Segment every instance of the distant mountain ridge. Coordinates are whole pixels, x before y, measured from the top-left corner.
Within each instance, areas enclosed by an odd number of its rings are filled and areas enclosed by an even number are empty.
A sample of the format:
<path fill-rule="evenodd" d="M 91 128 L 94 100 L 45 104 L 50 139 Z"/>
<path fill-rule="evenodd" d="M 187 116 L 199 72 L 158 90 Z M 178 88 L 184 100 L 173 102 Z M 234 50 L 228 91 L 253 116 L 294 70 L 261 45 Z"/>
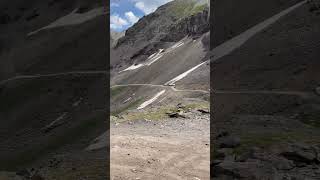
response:
<path fill-rule="evenodd" d="M 119 39 L 125 35 L 125 31 L 122 32 L 110 31 L 110 45 L 111 47 L 115 46 L 118 40 Z"/>
<path fill-rule="evenodd" d="M 204 0 L 175 0 L 159 7 L 155 12 L 143 17 L 135 24 L 131 27 L 127 29 L 124 36 L 120 38 L 113 49 L 111 49 L 111 66 L 116 67 L 123 63 L 127 63 L 137 58 L 139 59 L 139 54 L 150 55 L 164 46 L 168 42 L 176 42 L 187 36 L 195 36 L 203 34 L 209 31 L 209 20 L 208 22 L 209 10 L 208 1 Z"/>

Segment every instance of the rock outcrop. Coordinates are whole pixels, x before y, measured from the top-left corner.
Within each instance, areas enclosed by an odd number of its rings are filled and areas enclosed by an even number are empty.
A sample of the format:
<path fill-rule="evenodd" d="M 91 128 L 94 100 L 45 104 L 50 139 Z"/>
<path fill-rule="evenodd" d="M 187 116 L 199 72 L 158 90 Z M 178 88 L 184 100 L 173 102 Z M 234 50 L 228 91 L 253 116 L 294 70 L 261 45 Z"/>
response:
<path fill-rule="evenodd" d="M 209 31 L 210 25 L 208 22 L 208 11 L 209 10 L 205 9 L 203 11 L 194 15 L 188 17 L 183 20 L 178 22 L 177 24 L 170 27 L 170 33 L 169 33 L 161 40 L 166 41 L 177 41 L 185 36 L 189 35 L 190 36 L 197 36 L 205 33 Z"/>
<path fill-rule="evenodd" d="M 164 48 L 169 43 L 177 42 L 186 36 L 197 37 L 209 31 L 209 8 L 205 1 L 204 2 L 195 0 L 176 0 L 159 7 L 155 12 L 141 18 L 138 22 L 128 29 L 126 31 L 124 36 L 118 40 L 111 52 L 111 66 L 116 67 L 120 64 L 131 63 L 136 60 L 141 61 L 141 55 L 147 56 L 156 52 L 160 48 Z M 150 45 L 157 48 L 150 49 Z"/>

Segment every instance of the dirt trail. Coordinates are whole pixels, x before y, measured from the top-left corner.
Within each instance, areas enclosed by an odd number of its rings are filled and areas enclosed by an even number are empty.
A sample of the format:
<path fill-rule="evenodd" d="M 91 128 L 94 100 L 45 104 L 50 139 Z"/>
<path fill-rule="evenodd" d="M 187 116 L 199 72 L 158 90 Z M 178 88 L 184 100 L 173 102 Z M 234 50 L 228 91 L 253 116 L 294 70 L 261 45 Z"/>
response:
<path fill-rule="evenodd" d="M 313 92 L 301 91 L 280 90 L 213 90 L 213 93 L 216 94 L 270 94 L 289 95 L 294 95 L 302 97 L 314 97 L 315 95 Z M 180 89 L 175 88 L 177 87 L 165 85 L 145 84 L 127 84 L 125 85 L 114 85 L 110 88 L 120 87 L 139 86 L 159 87 L 163 88 L 167 88 L 172 90 L 175 92 L 195 92 L 206 93 L 210 93 L 210 91 L 200 90 Z"/>
<path fill-rule="evenodd" d="M 125 84 L 121 85 L 114 85 L 110 87 L 112 88 L 119 87 L 123 87 L 138 86 L 142 86 L 157 87 L 165 88 L 170 89 L 176 92 L 196 92 L 205 93 L 209 93 L 209 91 L 202 90 L 184 89 L 178 89 L 173 86 L 163 85 L 147 84 Z"/>
<path fill-rule="evenodd" d="M 69 71 L 71 72 L 56 73 L 50 74 L 28 75 L 20 75 L 4 80 L 0 81 L 0 85 L 6 84 L 7 83 L 11 81 L 23 79 L 32 79 L 46 77 L 54 77 L 70 75 L 77 75 L 98 74 L 103 74 L 107 75 L 109 73 L 106 71 Z"/>
<path fill-rule="evenodd" d="M 274 90 L 249 90 L 251 91 L 245 90 L 239 90 L 235 91 L 225 90 L 213 90 L 213 93 L 216 94 L 266 94 L 283 95 L 293 95 L 302 97 L 306 98 L 311 97 L 315 97 L 315 94 L 311 92 L 301 91 L 292 91 L 286 90 L 288 91 Z"/>
<path fill-rule="evenodd" d="M 121 124 L 116 127 L 111 128 L 111 179 L 115 180 L 126 179 L 153 179 L 182 180 L 188 180 L 209 179 L 209 165 L 210 161 L 209 154 L 210 150 L 209 139 L 209 116 L 207 115 L 204 117 L 195 117 L 188 119 L 166 120 L 159 122 L 141 122 L 133 125 Z"/>

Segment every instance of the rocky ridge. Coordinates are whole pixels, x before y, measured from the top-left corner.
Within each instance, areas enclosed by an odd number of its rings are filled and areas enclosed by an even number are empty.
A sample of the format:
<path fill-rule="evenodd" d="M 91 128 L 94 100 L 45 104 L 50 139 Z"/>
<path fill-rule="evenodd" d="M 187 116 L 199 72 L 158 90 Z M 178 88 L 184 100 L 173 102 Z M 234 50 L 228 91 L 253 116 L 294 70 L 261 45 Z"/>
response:
<path fill-rule="evenodd" d="M 142 18 L 125 32 L 125 36 L 119 39 L 115 46 L 111 51 L 111 64 L 112 68 L 119 67 L 120 64 L 131 64 L 137 61 L 142 61 L 144 56 L 148 56 L 156 52 L 160 48 L 168 47 L 169 44 L 173 42 L 177 42 L 186 36 L 198 36 L 209 31 L 209 20 L 208 22 L 209 9 L 207 4 L 197 0 L 190 0 L 184 1 L 180 0 L 176 0 L 159 7 L 156 11 Z"/>

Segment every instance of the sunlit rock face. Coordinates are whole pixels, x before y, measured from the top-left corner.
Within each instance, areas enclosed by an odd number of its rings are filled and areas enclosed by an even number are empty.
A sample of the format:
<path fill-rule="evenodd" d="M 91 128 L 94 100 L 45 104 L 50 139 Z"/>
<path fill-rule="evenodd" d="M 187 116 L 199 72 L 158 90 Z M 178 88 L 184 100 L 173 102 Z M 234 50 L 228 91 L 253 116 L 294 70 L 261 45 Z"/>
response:
<path fill-rule="evenodd" d="M 166 48 L 167 43 L 177 42 L 187 36 L 198 37 L 209 31 L 209 7 L 206 0 L 176 0 L 159 7 L 155 12 L 143 17 L 134 25 L 125 31 L 125 36 L 121 37 L 114 45 L 114 48 L 111 49 L 111 67 L 117 67 L 122 66 L 119 64 L 131 63 L 134 61 L 140 61 L 140 55 L 142 54 L 148 56 L 154 53 L 159 49 Z"/>

